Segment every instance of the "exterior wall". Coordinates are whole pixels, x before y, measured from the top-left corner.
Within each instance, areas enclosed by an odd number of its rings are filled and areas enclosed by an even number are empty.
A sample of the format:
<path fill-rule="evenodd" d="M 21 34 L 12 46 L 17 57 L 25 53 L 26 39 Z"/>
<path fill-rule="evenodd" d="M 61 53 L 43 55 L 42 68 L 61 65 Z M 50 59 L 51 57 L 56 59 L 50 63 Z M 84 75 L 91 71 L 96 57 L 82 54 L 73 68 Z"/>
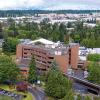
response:
<path fill-rule="evenodd" d="M 68 65 L 69 60 L 69 56 L 67 55 L 56 55 L 58 56 L 54 56 L 54 58 L 56 62 L 59 66 L 61 71 L 66 74 L 67 72 L 67 71 L 69 64 Z"/>
<path fill-rule="evenodd" d="M 88 69 L 87 68 L 87 63 L 89 62 L 85 61 L 78 61 L 78 68 L 80 68 L 84 70 Z"/>
<path fill-rule="evenodd" d="M 72 46 L 69 50 L 69 64 L 71 65 L 72 69 L 77 69 L 78 61 L 78 57 L 79 45 L 74 45 L 76 46 Z"/>
<path fill-rule="evenodd" d="M 22 51 L 22 58 L 26 58 L 24 59 L 28 58 L 31 58 L 33 53 L 33 50 L 31 46 L 24 45 Z"/>
<path fill-rule="evenodd" d="M 78 54 L 79 46 L 77 45 L 71 46 L 69 49 L 69 50 L 68 54 L 64 55 L 54 55 L 48 54 L 50 53 L 42 48 L 34 48 L 30 45 L 23 45 L 19 44 L 17 47 L 16 54 L 16 58 L 20 60 L 22 60 L 23 60 L 23 62 L 21 61 L 20 64 L 21 66 L 21 63 L 28 66 L 27 61 L 24 61 L 25 59 L 27 60 L 31 60 L 28 58 L 31 58 L 33 54 L 35 56 L 36 60 L 37 69 L 41 72 L 45 72 L 48 71 L 51 66 L 51 64 L 54 58 L 55 60 L 59 66 L 61 70 L 63 73 L 67 73 L 67 68 L 68 70 L 69 65 L 71 65 L 73 69 L 77 69 L 78 59 Z M 21 70 L 24 75 L 28 74 L 28 70 L 26 69 L 21 69 Z"/>
<path fill-rule="evenodd" d="M 21 73 L 24 77 L 25 78 L 27 79 L 28 77 L 29 68 L 22 67 L 24 68 L 20 68 Z"/>
<path fill-rule="evenodd" d="M 16 50 L 16 58 L 18 59 L 22 58 L 22 54 L 23 50 L 22 49 L 22 45 L 20 44 L 18 44 Z"/>

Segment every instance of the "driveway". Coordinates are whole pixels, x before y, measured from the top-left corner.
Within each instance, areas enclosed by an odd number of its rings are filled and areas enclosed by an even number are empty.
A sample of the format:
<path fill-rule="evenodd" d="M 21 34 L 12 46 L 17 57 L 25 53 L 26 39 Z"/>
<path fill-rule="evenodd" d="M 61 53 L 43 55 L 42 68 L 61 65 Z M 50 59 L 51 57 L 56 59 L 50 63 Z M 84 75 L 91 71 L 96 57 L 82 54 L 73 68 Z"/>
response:
<path fill-rule="evenodd" d="M 35 98 L 37 100 L 45 100 L 45 95 L 44 91 L 36 87 L 36 88 L 31 87 L 33 86 L 29 86 L 28 89 L 28 91 L 32 93 L 32 94 Z"/>

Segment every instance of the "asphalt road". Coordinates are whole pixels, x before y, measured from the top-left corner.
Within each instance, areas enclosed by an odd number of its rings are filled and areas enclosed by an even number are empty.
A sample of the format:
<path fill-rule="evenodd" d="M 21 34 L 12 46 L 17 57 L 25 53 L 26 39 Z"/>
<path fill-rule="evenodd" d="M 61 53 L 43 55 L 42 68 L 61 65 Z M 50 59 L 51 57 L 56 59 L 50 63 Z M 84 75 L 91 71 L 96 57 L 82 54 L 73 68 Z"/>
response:
<path fill-rule="evenodd" d="M 34 88 L 30 86 L 28 89 L 30 93 L 31 92 L 33 96 L 34 96 L 36 100 L 45 100 L 45 95 L 44 91 L 37 88 Z"/>
<path fill-rule="evenodd" d="M 73 83 L 73 87 L 74 91 L 82 93 L 88 93 L 88 92 L 86 87 L 78 83 L 74 82 Z M 84 79 L 84 71 L 82 70 L 75 70 L 73 75 L 75 75 L 73 76 L 81 79 Z"/>

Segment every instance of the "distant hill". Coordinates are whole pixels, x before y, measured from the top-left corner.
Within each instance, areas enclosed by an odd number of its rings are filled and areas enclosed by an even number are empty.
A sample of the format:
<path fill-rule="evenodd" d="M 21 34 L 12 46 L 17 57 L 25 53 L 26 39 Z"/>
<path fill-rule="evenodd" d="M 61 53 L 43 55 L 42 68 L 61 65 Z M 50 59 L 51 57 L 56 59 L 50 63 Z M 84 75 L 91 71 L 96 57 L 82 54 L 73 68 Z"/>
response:
<path fill-rule="evenodd" d="M 90 14 L 94 12 L 100 12 L 100 10 L 52 10 L 54 11 L 50 10 L 0 10 L 0 17 L 8 17 L 19 16 L 28 15 L 41 14 L 47 14 L 51 13 L 64 14 L 68 13 L 77 14 L 88 14 L 89 13 Z"/>

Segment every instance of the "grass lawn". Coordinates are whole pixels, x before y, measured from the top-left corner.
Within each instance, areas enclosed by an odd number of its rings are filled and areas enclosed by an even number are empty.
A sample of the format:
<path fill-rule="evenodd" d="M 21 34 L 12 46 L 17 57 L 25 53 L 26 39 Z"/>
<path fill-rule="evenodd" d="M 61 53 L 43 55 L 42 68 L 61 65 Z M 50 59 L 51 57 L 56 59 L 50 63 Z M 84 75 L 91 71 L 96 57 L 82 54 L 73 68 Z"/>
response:
<path fill-rule="evenodd" d="M 17 94 L 22 94 L 22 95 L 26 95 L 27 97 L 22 100 L 33 100 L 34 99 L 35 100 L 35 98 L 32 95 L 31 93 L 27 92 L 28 93 L 18 92 L 15 89 L 10 89 L 8 85 L 0 85 L 0 88 L 8 91 L 11 91 Z M 7 100 L 11 100 L 11 99 L 7 99 Z M 0 100 L 3 100 L 3 99 L 0 99 Z M 4 100 L 6 100 L 5 98 Z"/>
<path fill-rule="evenodd" d="M 11 91 L 9 88 L 9 86 L 1 84 L 0 87 L 2 89 L 6 90 Z"/>
<path fill-rule="evenodd" d="M 0 100 L 15 100 L 7 96 L 1 96 L 0 94 Z"/>
<path fill-rule="evenodd" d="M 22 100 L 33 100 L 33 98 L 32 94 L 31 93 L 27 93 L 27 97 Z M 35 97 L 34 99 L 35 100 Z"/>

